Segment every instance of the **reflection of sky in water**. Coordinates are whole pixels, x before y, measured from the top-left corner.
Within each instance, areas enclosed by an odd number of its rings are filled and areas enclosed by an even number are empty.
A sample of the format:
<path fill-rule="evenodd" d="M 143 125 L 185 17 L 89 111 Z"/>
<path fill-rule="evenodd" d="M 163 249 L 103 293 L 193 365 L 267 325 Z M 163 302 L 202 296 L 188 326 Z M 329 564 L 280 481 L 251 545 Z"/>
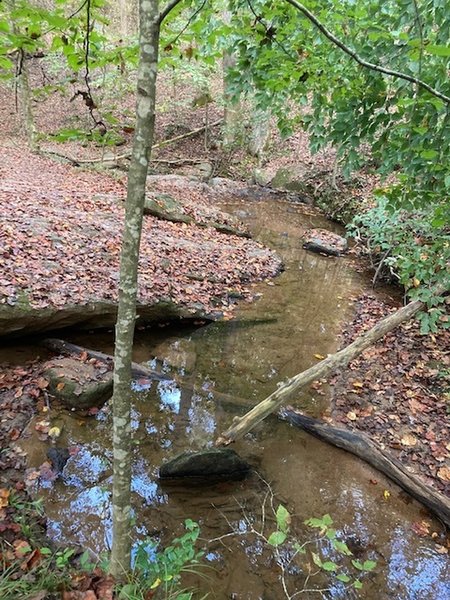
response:
<path fill-rule="evenodd" d="M 156 500 L 158 486 L 156 482 L 152 480 L 149 474 L 149 468 L 144 459 L 139 459 L 134 467 L 131 487 L 132 491 L 136 493 L 144 500 L 146 505 L 149 505 Z"/>
<path fill-rule="evenodd" d="M 137 411 L 135 407 L 131 407 L 131 427 L 132 431 L 137 431 L 139 427 L 141 416 L 141 412 Z"/>
<path fill-rule="evenodd" d="M 47 526 L 49 536 L 55 540 L 67 544 L 67 536 L 70 535 L 70 539 L 79 544 L 88 543 L 91 548 L 95 539 L 94 547 L 101 551 L 111 547 L 112 529 L 110 494 L 104 487 L 94 486 L 79 493 L 62 512 L 64 519 L 56 520 L 48 519 Z"/>
<path fill-rule="evenodd" d="M 83 487 L 88 483 L 96 483 L 102 475 L 112 466 L 110 461 L 111 457 L 111 452 L 99 447 L 95 446 L 90 447 L 86 446 L 82 446 L 74 457 L 71 457 L 65 467 L 63 475 L 63 481 L 65 485 L 79 487 Z"/>
<path fill-rule="evenodd" d="M 205 432 L 211 435 L 216 431 L 216 422 L 214 414 L 205 404 L 205 400 L 196 394 L 192 396 L 191 407 L 188 412 L 189 420 L 189 424 L 186 428 L 187 433 L 190 433 L 193 437 L 197 437 L 203 440 Z"/>
<path fill-rule="evenodd" d="M 417 600 L 421 599 L 444 600 L 450 598 L 450 567 L 448 555 L 438 556 L 425 548 L 422 548 L 422 554 L 411 559 L 409 547 L 410 542 L 403 528 L 399 527 L 393 532 L 391 547 L 391 558 L 389 563 L 387 576 L 389 588 L 396 593 L 396 597 L 400 597 L 404 600 Z"/>
<path fill-rule="evenodd" d="M 162 381 L 158 383 L 157 391 L 160 397 L 161 403 L 163 406 L 171 410 L 172 412 L 179 413 L 180 408 L 181 396 L 181 390 L 178 388 L 176 383 L 172 381 Z"/>

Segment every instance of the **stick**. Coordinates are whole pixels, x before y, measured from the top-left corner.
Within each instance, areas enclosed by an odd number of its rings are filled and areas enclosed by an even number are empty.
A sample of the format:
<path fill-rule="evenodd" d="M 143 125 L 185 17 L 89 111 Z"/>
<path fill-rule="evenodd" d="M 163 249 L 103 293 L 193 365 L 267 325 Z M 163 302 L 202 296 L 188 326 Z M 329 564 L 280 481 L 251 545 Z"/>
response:
<path fill-rule="evenodd" d="M 257 424 L 277 409 L 290 398 L 293 393 L 316 380 L 329 375 L 338 369 L 345 368 L 349 362 L 358 356 L 367 348 L 371 346 L 385 335 L 402 323 L 408 320 L 425 306 L 421 301 L 416 300 L 412 302 L 380 321 L 372 328 L 360 336 L 350 345 L 290 379 L 278 387 L 279 388 L 241 418 L 236 417 L 232 426 L 217 439 L 216 445 L 227 445 L 248 432 Z M 446 287 L 442 286 L 434 291 L 435 295 L 440 295 L 446 291 Z"/>
<path fill-rule="evenodd" d="M 381 472 L 429 509 L 450 529 L 450 500 L 438 491 L 423 483 L 419 478 L 407 471 L 403 465 L 395 458 L 380 448 L 365 434 L 336 427 L 305 415 L 291 407 L 287 407 L 281 411 L 281 418 L 317 437 L 333 445 L 343 449 L 359 457 Z"/>

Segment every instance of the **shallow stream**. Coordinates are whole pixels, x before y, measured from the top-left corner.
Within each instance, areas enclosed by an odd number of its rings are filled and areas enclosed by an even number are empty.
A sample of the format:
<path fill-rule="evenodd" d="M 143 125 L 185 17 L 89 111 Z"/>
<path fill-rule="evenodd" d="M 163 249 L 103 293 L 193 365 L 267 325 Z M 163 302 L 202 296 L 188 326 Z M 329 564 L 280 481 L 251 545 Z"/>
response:
<path fill-rule="evenodd" d="M 358 598 L 382 600 L 443 600 L 450 597 L 448 556 L 439 554 L 431 537 L 419 537 L 410 527 L 426 518 L 432 531 L 441 532 L 440 524 L 429 519 L 424 510 L 381 475 L 357 459 L 271 417 L 235 445 L 235 449 L 254 466 L 257 472 L 243 482 L 223 483 L 208 487 L 161 485 L 157 479 L 158 464 L 184 450 L 205 447 L 239 414 L 271 393 L 279 382 L 314 364 L 316 357 L 337 351 L 342 322 L 352 316 L 352 298 L 370 286 L 350 258 L 329 258 L 303 251 L 301 236 L 307 227 L 337 228 L 306 206 L 260 201 L 226 207 L 249 223 L 256 238 L 280 253 L 287 269 L 277 278 L 254 286 L 257 302 L 240 304 L 236 319 L 199 327 L 158 327 L 137 332 L 134 359 L 173 375 L 173 381 L 161 383 L 135 382 L 132 426 L 135 457 L 132 486 L 138 537 L 155 536 L 166 542 L 181 531 L 185 518 L 199 522 L 206 552 L 207 576 L 191 579 L 214 599 L 275 600 L 285 598 L 279 564 L 284 565 L 284 584 L 290 595 L 305 588 L 300 598 L 322 597 L 331 599 Z M 80 543 L 99 554 L 110 546 L 111 414 L 102 410 L 96 417 L 84 418 L 65 412 L 62 444 L 77 447 L 80 451 L 68 461 L 62 479 L 44 485 L 37 493 L 44 495 L 50 536 L 63 544 Z M 330 514 L 340 540 L 346 541 L 356 558 L 377 560 L 376 570 L 362 578 L 364 586 L 359 593 L 332 578 L 317 574 L 307 579 L 309 563 L 316 572 L 309 553 L 289 563 L 291 548 L 284 545 L 278 555 L 263 541 L 275 528 L 273 510 L 281 503 L 292 513 L 291 536 L 301 542 L 315 539 L 318 533 L 302 524 L 305 519 Z M 318 417 L 329 407 L 330 391 L 324 386 L 319 390 L 309 389 L 292 399 L 292 404 Z M 93 349 L 112 353 L 112 333 L 74 334 L 68 340 Z M 33 466 L 43 463 L 48 445 L 31 438 L 25 443 Z M 349 567 L 351 573 L 357 575 L 347 559 L 336 558 L 324 540 L 310 548 Z"/>

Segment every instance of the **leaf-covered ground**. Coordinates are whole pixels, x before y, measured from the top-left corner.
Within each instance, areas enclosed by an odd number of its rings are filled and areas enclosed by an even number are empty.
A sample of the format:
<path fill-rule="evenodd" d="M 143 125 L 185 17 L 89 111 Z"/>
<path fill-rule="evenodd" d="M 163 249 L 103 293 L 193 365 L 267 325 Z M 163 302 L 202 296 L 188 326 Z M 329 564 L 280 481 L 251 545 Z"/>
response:
<path fill-rule="evenodd" d="M 28 153 L 25 148 L 7 140 L 0 143 L 2 162 L 0 166 L 0 200 L 2 204 L 0 219 L 1 268 L 0 303 L 12 305 L 25 300 L 34 308 L 54 307 L 98 301 L 117 301 L 119 262 L 123 216 L 124 183 L 98 173 L 85 171 Z M 138 302 L 149 305 L 167 297 L 178 304 L 202 308 L 207 312 L 216 311 L 219 299 L 220 308 L 228 309 L 227 291 L 249 295 L 246 283 L 274 275 L 281 265 L 274 254 L 253 241 L 223 234 L 214 229 L 168 222 L 146 215 L 142 236 Z M 212 211 L 215 220 L 221 217 L 215 207 L 209 208 L 206 196 L 199 187 L 192 186 L 184 190 L 176 186 L 171 191 L 198 211 L 203 205 L 203 212 Z M 168 192 L 171 185 L 166 183 L 163 191 Z"/>
<path fill-rule="evenodd" d="M 450 494 L 450 330 L 441 330 L 435 335 L 420 335 L 418 322 L 410 321 L 393 331 L 351 363 L 334 381 L 333 419 L 349 428 L 364 431 L 375 441 L 392 453 L 414 473 L 443 493 Z M 371 327 L 393 309 L 372 295 L 366 294 L 356 302 L 356 315 L 344 333 L 344 345 L 348 344 L 358 335 Z"/>

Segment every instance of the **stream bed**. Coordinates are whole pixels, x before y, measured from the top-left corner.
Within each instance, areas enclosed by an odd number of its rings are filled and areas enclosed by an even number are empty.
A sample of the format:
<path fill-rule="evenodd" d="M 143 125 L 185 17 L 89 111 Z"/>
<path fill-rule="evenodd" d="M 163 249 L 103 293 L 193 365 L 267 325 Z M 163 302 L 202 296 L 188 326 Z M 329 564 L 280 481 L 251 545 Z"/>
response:
<path fill-rule="evenodd" d="M 132 489 L 136 522 L 134 538 L 155 537 L 165 543 L 183 531 L 183 521 L 189 518 L 199 523 L 207 568 L 187 579 L 210 598 L 248 600 L 278 600 L 303 590 L 297 597 L 306 598 L 390 600 L 444 600 L 450 597 L 448 556 L 439 554 L 431 537 L 418 537 L 411 525 L 426 519 L 431 531 L 442 532 L 440 524 L 430 519 L 424 509 L 383 476 L 359 460 L 271 416 L 233 446 L 256 470 L 246 481 L 218 483 L 207 487 L 162 484 L 157 480 L 158 465 L 182 451 L 210 446 L 217 435 L 231 424 L 232 419 L 274 391 L 278 383 L 312 365 L 321 356 L 337 351 L 343 321 L 352 317 L 352 299 L 371 285 L 350 257 L 329 258 L 303 250 L 301 234 L 313 226 L 341 231 L 307 206 L 263 200 L 225 206 L 249 224 L 256 238 L 280 253 L 286 269 L 278 278 L 258 284 L 253 288 L 259 300 L 240 305 L 233 320 L 198 326 L 157 326 L 137 332 L 133 359 L 174 377 L 169 382 L 136 381 L 134 385 L 133 420 L 134 465 Z M 66 411 L 60 415 L 64 423 L 60 444 L 78 448 L 69 460 L 60 479 L 42 483 L 36 494 L 44 497 L 49 536 L 64 545 L 81 544 L 98 555 L 111 546 L 111 414 L 107 408 L 89 419 Z M 346 542 L 357 560 L 376 560 L 376 569 L 361 578 L 364 587 L 360 592 L 318 571 L 309 554 L 295 556 L 288 542 L 276 551 L 264 541 L 276 527 L 273 511 L 282 503 L 291 515 L 290 537 L 302 543 L 311 539 L 311 549 L 326 559 L 345 565 L 352 577 L 359 575 L 347 557 L 337 557 L 325 539 L 315 543 L 318 531 L 304 525 L 304 519 L 330 514 L 339 539 Z M 320 391 L 309 388 L 292 399 L 293 405 L 316 417 L 329 409 L 331 390 L 322 385 Z M 73 333 L 65 339 L 92 349 L 112 353 L 112 333 Z M 24 443 L 32 467 L 41 465 L 49 445 L 31 436 Z"/>

